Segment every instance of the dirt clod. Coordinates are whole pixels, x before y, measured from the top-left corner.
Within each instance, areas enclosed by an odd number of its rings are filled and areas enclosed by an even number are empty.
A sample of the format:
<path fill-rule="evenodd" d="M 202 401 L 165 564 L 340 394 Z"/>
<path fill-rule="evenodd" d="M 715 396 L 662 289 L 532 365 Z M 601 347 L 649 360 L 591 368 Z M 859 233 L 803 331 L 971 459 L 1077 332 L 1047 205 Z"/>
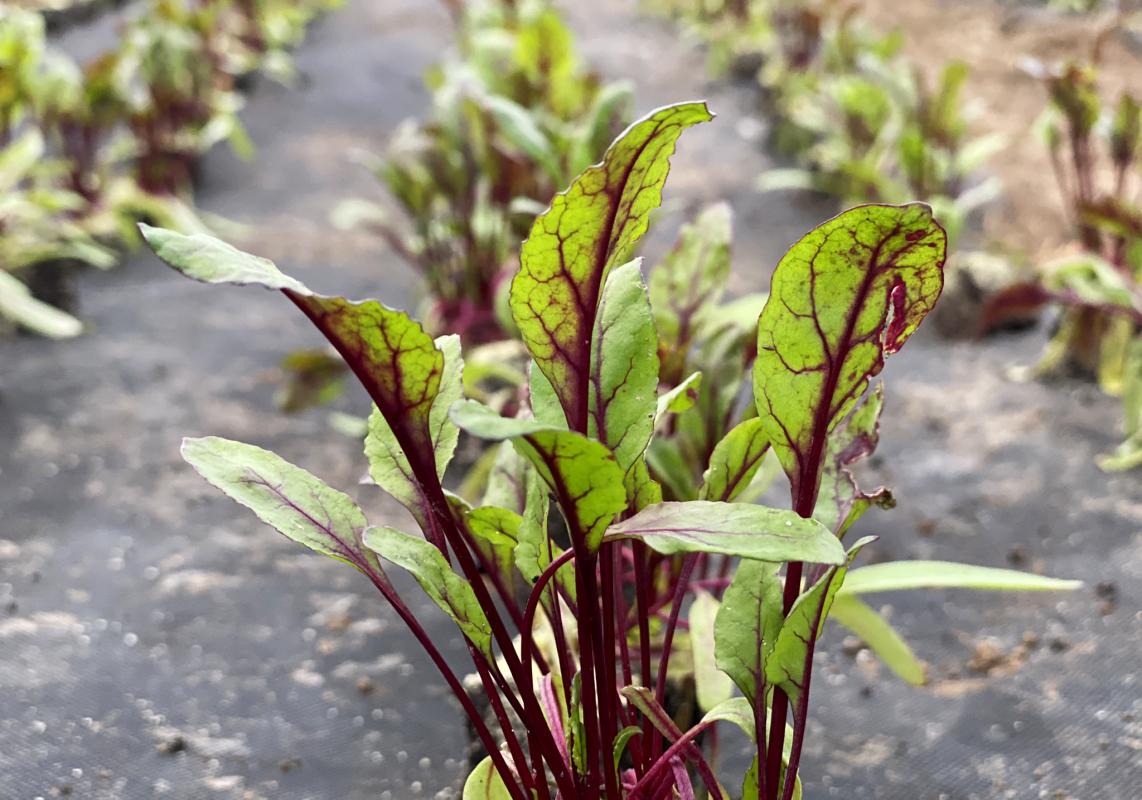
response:
<path fill-rule="evenodd" d="M 290 757 L 279 762 L 278 767 L 279 771 L 283 773 L 288 773 L 302 766 L 302 759 L 295 757 Z"/>
<path fill-rule="evenodd" d="M 156 745 L 156 749 L 162 754 L 167 755 L 173 755 L 182 752 L 186 749 L 186 740 L 180 735 L 175 735 L 161 741 Z"/>

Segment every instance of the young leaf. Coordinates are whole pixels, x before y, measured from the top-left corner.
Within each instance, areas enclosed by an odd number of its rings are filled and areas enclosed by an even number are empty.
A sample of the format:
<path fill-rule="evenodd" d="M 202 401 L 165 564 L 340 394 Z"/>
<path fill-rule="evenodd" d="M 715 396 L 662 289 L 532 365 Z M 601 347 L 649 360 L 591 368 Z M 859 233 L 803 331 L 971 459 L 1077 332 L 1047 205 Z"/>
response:
<path fill-rule="evenodd" d="M 805 519 L 790 511 L 746 504 L 689 501 L 685 502 L 667 502 L 649 507 L 630 518 L 609 528 L 606 535 L 609 540 L 632 538 L 641 540 L 657 552 L 665 555 L 699 552 L 722 554 L 773 562 L 800 561 L 827 564 L 842 564 L 845 559 L 844 549 L 828 529 L 811 519 Z"/>
<path fill-rule="evenodd" d="M 675 741 L 682 736 L 682 732 L 669 714 L 656 699 L 654 690 L 646 687 L 636 686 L 628 686 L 621 689 L 621 694 L 670 742 Z"/>
<path fill-rule="evenodd" d="M 627 505 L 623 474 L 610 451 L 600 443 L 572 431 L 554 429 L 536 421 L 501 417 L 486 407 L 472 401 L 466 401 L 453 405 L 452 418 L 458 426 L 476 437 L 494 440 L 511 439 L 517 448 L 532 464 L 557 498 L 577 543 L 579 538 L 590 551 L 597 550 L 608 525 Z"/>
<path fill-rule="evenodd" d="M 702 312 L 711 308 L 720 298 L 730 274 L 731 212 L 728 204 L 718 203 L 703 210 L 692 223 L 684 226 L 673 249 L 650 274 L 649 291 L 659 338 L 659 352 L 664 364 L 663 373 L 668 376 L 678 375 L 684 368 L 689 347 L 703 322 Z"/>
<path fill-rule="evenodd" d="M 703 476 L 703 483 L 699 495 L 699 499 L 730 502 L 745 490 L 757 472 L 769 448 L 769 442 L 764 425 L 757 416 L 737 424 L 715 447 L 707 469 Z"/>
<path fill-rule="evenodd" d="M 462 577 L 453 572 L 441 551 L 435 546 L 427 541 L 387 527 L 370 527 L 363 534 L 364 545 L 383 558 L 409 571 L 432 601 L 454 620 L 466 638 L 489 659 L 494 659 L 491 628 L 470 584 Z"/>
<path fill-rule="evenodd" d="M 512 796 L 494 766 L 490 757 L 485 757 L 469 775 L 465 782 L 463 789 L 462 800 L 511 800 Z"/>
<path fill-rule="evenodd" d="M 655 418 L 656 426 L 670 414 L 679 414 L 692 408 L 697 403 L 702 382 L 702 372 L 693 372 L 673 388 L 659 396 Z"/>
<path fill-rule="evenodd" d="M 830 429 L 845 416 L 863 393 L 870 378 L 879 373 L 887 356 L 899 350 L 934 304 L 942 288 L 946 236 L 926 205 L 912 204 L 902 206 L 866 205 L 845 212 L 807 234 L 785 254 L 773 275 L 770 298 L 758 322 L 758 354 L 754 369 L 755 400 L 766 432 L 792 484 L 793 497 L 811 496 L 817 485 L 801 487 L 804 480 L 817 480 Z"/>
<path fill-rule="evenodd" d="M 524 513 L 527 503 L 527 490 L 529 477 L 534 475 L 534 471 L 523 457 L 518 454 L 510 442 L 504 442 L 497 446 L 495 460 L 488 477 L 484 493 L 480 505 L 508 509 L 520 514 Z"/>
<path fill-rule="evenodd" d="M 715 638 L 714 651 L 717 667 L 727 674 L 739 688 L 750 703 L 755 702 L 759 688 L 764 683 L 765 663 L 773 649 L 783 621 L 782 582 L 776 573 L 778 564 L 760 561 L 742 560 L 730 585 L 726 590 L 715 623 L 714 632 Z"/>
<path fill-rule="evenodd" d="M 611 449 L 620 468 L 625 474 L 646 449 L 652 435 L 658 402 L 657 391 L 659 376 L 656 333 L 645 285 L 640 271 L 641 259 L 636 259 L 612 271 L 606 280 L 596 317 L 591 350 L 588 434 Z"/>
<path fill-rule="evenodd" d="M 882 507 L 891 507 L 895 501 L 890 491 L 882 486 L 868 495 L 859 488 L 850 470 L 850 466 L 874 453 L 879 439 L 879 419 L 884 399 L 883 384 L 878 384 L 872 392 L 866 394 L 844 421 L 836 427 L 829 437 L 822 472 L 820 492 L 813 516 L 836 533 L 840 539 L 874 502 Z"/>
<path fill-rule="evenodd" d="M 874 537 L 867 537 L 855 543 L 848 553 L 844 564 L 828 570 L 810 589 L 799 596 L 782 625 L 773 650 L 765 665 L 767 681 L 783 689 L 795 710 L 804 685 L 805 673 L 817 639 L 822 631 L 834 598 L 844 581 L 848 567 L 863 548 Z"/>
<path fill-rule="evenodd" d="M 837 593 L 831 609 L 832 618 L 854 633 L 891 669 L 902 679 L 913 685 L 923 685 L 927 681 L 926 668 L 916 657 L 907 643 L 878 612 L 854 595 Z"/>
<path fill-rule="evenodd" d="M 633 248 L 648 228 L 650 212 L 659 205 L 671 155 L 683 129 L 713 118 L 703 103 L 684 103 L 663 108 L 632 124 L 608 150 L 601 163 L 582 172 L 566 191 L 555 196 L 549 209 L 537 218 L 521 250 L 521 268 L 511 284 L 510 307 L 522 337 L 538 366 L 550 380 L 574 430 L 587 429 L 591 338 L 602 288 L 611 268 L 628 260 Z"/>
<path fill-rule="evenodd" d="M 631 738 L 637 735 L 641 735 L 642 731 L 640 727 L 632 725 L 621 730 L 616 736 L 613 746 L 613 760 L 614 768 L 618 770 L 622 757 Z"/>
<path fill-rule="evenodd" d="M 735 725 L 743 731 L 752 741 L 756 742 L 756 730 L 753 705 L 745 697 L 732 697 L 703 715 L 702 722 L 726 721 Z M 742 800 L 760 800 L 758 792 L 758 761 L 755 757 L 743 781 Z M 792 751 L 793 729 L 787 723 L 783 743 L 782 763 L 787 766 Z M 799 778 L 794 789 L 794 798 L 802 797 Z M 769 716 L 767 708 L 767 728 Z"/>
<path fill-rule="evenodd" d="M 857 595 L 878 592 L 918 589 L 957 588 L 1004 591 L 1041 591 L 1074 590 L 1083 586 L 1081 581 L 1051 578 L 1013 570 L 939 561 L 913 561 L 904 560 L 881 563 L 859 568 L 850 572 L 841 591 L 845 594 Z"/>
<path fill-rule="evenodd" d="M 715 659 L 715 619 L 718 615 L 720 605 L 717 599 L 708 592 L 699 589 L 691 605 L 688 618 L 697 698 L 700 708 L 708 711 L 729 698 L 733 691 L 733 683 L 728 675 L 720 671 Z"/>
<path fill-rule="evenodd" d="M 250 445 L 215 437 L 184 439 L 181 450 L 183 458 L 205 479 L 237 502 L 253 511 L 261 520 L 289 538 L 317 552 L 351 563 L 362 558 L 361 537 L 367 526 L 365 515 L 350 497 L 332 488 L 308 472 L 287 462 L 272 452 Z"/>

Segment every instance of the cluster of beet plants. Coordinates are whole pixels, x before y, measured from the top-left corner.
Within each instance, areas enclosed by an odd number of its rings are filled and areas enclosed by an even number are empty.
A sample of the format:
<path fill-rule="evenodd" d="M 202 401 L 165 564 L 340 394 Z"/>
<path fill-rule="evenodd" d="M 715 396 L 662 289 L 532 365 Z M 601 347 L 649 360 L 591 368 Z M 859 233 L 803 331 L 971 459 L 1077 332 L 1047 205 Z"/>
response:
<path fill-rule="evenodd" d="M 721 722 L 739 727 L 754 745 L 753 767 L 726 784 L 745 799 L 790 800 L 802 793 L 798 773 L 806 733 L 814 650 L 829 612 L 838 613 L 900 670 L 916 664 L 908 648 L 860 594 L 926 586 L 1043 589 L 1070 585 L 1018 573 L 933 562 L 896 562 L 849 570 L 868 538 L 846 544 L 846 531 L 884 492 L 860 492 L 847 468 L 875 447 L 882 394 L 868 382 L 915 331 L 941 292 L 946 235 L 922 204 L 860 206 L 825 223 L 794 245 L 775 270 L 769 301 L 753 326 L 757 357 L 748 356 L 755 407 L 710 449 L 702 474 L 667 502 L 647 463 L 668 416 L 685 416 L 694 393 L 665 386 L 687 371 L 666 359 L 639 259 L 630 258 L 658 204 L 676 142 L 685 129 L 712 118 L 702 102 L 663 107 L 632 125 L 534 221 L 510 289 L 510 309 L 531 357 L 528 402 L 512 417 L 463 396 L 464 368 L 458 335 L 433 338 L 408 315 L 378 303 L 317 294 L 268 262 L 208 237 L 145 228 L 146 239 L 161 258 L 190 277 L 210 283 L 256 284 L 281 291 L 329 339 L 374 400 L 365 447 L 373 482 L 405 505 L 422 528 L 419 536 L 370 523 L 353 499 L 262 448 L 216 438 L 186 439 L 183 455 L 207 480 L 291 539 L 357 568 L 383 595 L 426 651 L 466 713 L 488 755 L 467 778 L 464 797 L 554 800 L 728 798 L 706 733 Z M 440 632 L 428 632 L 386 573 L 395 566 L 411 573 L 425 593 L 456 623 L 492 713 L 482 714 L 439 649 Z M 459 497 L 441 483 L 462 432 L 496 444 L 497 457 L 481 499 Z M 787 510 L 738 501 L 770 452 L 790 481 L 792 502 Z M 689 721 L 672 712 L 668 689 L 678 668 L 694 673 L 701 716 Z"/>
<path fill-rule="evenodd" d="M 63 338 L 81 334 L 83 325 L 58 305 L 69 305 L 57 277 L 82 264 L 107 267 L 117 263 L 119 251 L 139 245 L 135 222 L 142 220 L 186 231 L 204 229 L 191 204 L 199 158 L 214 145 L 226 140 L 243 157 L 253 151 L 237 116 L 243 102 L 238 85 L 255 71 L 286 79 L 293 75 L 287 49 L 300 41 L 308 23 L 321 11 L 336 7 L 340 0 L 147 0 L 123 24 L 117 45 L 82 66 L 48 43 L 43 16 L 29 9 L 0 6 L 0 188 L 10 200 L 0 211 L 0 326 L 17 325 L 45 336 Z"/>
<path fill-rule="evenodd" d="M 1043 266 L 1033 281 L 1017 284 L 994 297 L 988 305 L 986 322 L 990 325 L 1050 304 L 1061 308 L 1050 343 L 1033 372 L 1038 375 L 1069 374 L 1097 381 L 1106 393 L 1123 398 L 1123 426 L 1126 439 L 1118 448 L 1098 460 L 1105 471 L 1123 471 L 1142 466 L 1142 212 L 1139 173 L 1142 138 L 1142 103 L 1129 91 L 1124 91 L 1111 103 L 1103 99 L 1095 63 L 1076 62 L 1054 67 L 1034 63 L 1030 68 L 1042 79 L 1049 101 L 1040 125 L 1074 238 L 1073 252 Z"/>

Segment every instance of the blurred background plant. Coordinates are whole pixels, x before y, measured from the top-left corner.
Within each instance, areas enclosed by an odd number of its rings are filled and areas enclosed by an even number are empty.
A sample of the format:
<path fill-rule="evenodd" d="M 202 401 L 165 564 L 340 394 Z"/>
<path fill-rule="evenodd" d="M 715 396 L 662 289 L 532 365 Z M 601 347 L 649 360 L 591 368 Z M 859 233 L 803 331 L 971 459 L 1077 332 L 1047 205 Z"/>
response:
<path fill-rule="evenodd" d="M 149 0 L 123 24 L 117 46 L 83 66 L 48 43 L 43 16 L 35 11 L 6 5 L 0 11 L 0 159 L 5 197 L 0 212 L 0 318 L 42 334 L 67 338 L 83 331 L 76 319 L 50 303 L 70 305 L 65 277 L 78 265 L 112 266 L 120 253 L 139 244 L 135 223 L 143 220 L 184 231 L 206 229 L 193 207 L 194 172 L 200 156 L 219 142 L 227 141 L 239 155 L 249 156 L 253 150 L 238 119 L 241 101 L 237 88 L 243 78 L 258 70 L 286 81 L 293 73 L 286 49 L 298 44 L 313 16 L 339 5 L 340 0 Z"/>
<path fill-rule="evenodd" d="M 513 326 L 502 305 L 507 278 L 514 270 L 519 245 L 535 216 L 547 206 L 555 192 L 587 165 L 601 158 L 606 146 L 630 119 L 631 89 L 628 83 L 606 83 L 583 62 L 567 24 L 556 10 L 543 0 L 487 1 L 450 5 L 456 25 L 456 52 L 425 76 L 434 102 L 430 121 L 407 121 L 392 140 L 384 157 L 362 158 L 403 213 L 399 223 L 379 205 L 359 198 L 344 201 L 333 214 L 339 228 L 365 227 L 375 232 L 421 274 L 429 301 L 424 317 L 433 330 L 459 333 L 469 346 L 512 336 Z"/>
<path fill-rule="evenodd" d="M 1139 148 L 1142 137 L 1142 107 L 1133 93 L 1123 90 L 1113 102 L 1103 99 L 1095 63 L 1074 62 L 1056 68 L 1034 63 L 1027 67 L 1042 79 L 1049 101 L 1039 125 L 1074 235 L 1074 252 L 1042 266 L 1033 282 L 1016 284 L 994 298 L 989 306 L 988 320 L 999 320 L 1028 308 L 1054 305 L 1061 308 L 1052 337 L 1040 361 L 1028 372 L 1037 378 L 1065 374 L 1097 381 L 1104 392 L 1124 398 L 1124 443 L 1099 461 L 1104 469 L 1118 471 L 1142 465 L 1142 209 L 1140 205 Z"/>
<path fill-rule="evenodd" d="M 1000 241 L 979 250 L 957 244 L 973 215 L 1001 195 L 999 180 L 986 175 L 987 161 L 1007 144 L 1002 134 L 973 135 L 979 109 L 965 98 L 969 67 L 954 60 L 928 76 L 905 56 L 900 32 L 879 33 L 864 21 L 859 4 L 796 0 L 646 0 L 648 10 L 671 17 L 707 46 L 711 70 L 756 76 L 770 126 L 770 145 L 793 164 L 766 171 L 758 181 L 762 191 L 800 189 L 836 197 L 844 204 L 922 200 L 931 204 L 949 233 L 948 296 L 936 319 L 937 327 L 948 335 L 976 334 L 1033 320 L 1046 304 L 1065 307 L 1046 353 L 1033 373 L 1040 376 L 1065 371 L 1095 377 L 1105 391 L 1125 397 L 1125 444 L 1099 462 L 1106 469 L 1126 469 L 1142 464 L 1142 352 L 1138 331 L 1142 315 L 1142 214 L 1137 205 L 1138 102 L 1127 92 L 1112 106 L 1103 106 L 1092 67 L 1073 65 L 1056 71 L 1038 67 L 1050 95 L 1050 107 L 1041 124 L 1081 252 L 1050 264 L 1026 281 Z M 658 466 L 686 463 L 679 453 L 659 455 Z M 1092 12 L 1103 3 L 1067 3 L 1068 11 Z"/>
<path fill-rule="evenodd" d="M 648 289 L 657 332 L 663 394 L 656 433 L 646 457 L 650 471 L 668 500 L 693 500 L 714 450 L 733 428 L 755 415 L 749 376 L 756 352 L 756 322 L 767 297 L 764 293 L 749 294 L 730 301 L 724 300 L 730 275 L 732 235 L 731 212 L 727 204 L 716 204 L 703 209 L 689 225 L 684 226 L 674 247 L 650 273 Z M 747 478 L 739 488 L 746 501 L 755 499 L 777 473 L 766 469 L 755 482 Z M 763 463 L 758 453 L 748 467 L 751 478 Z"/>
<path fill-rule="evenodd" d="M 680 20 L 709 47 L 712 69 L 756 76 L 770 127 L 770 146 L 792 164 L 768 170 L 758 178 L 762 191 L 807 190 L 835 197 L 843 204 L 922 200 L 932 205 L 952 240 L 949 280 L 956 283 L 958 271 L 1008 274 L 1008 265 L 996 255 L 956 245 L 971 215 L 1000 195 L 999 180 L 985 177 L 985 162 L 1006 143 L 999 135 L 974 136 L 970 129 L 980 110 L 965 100 L 964 87 L 970 75 L 966 64 L 954 60 L 929 77 L 902 54 L 903 37 L 899 32 L 879 33 L 866 23 L 857 4 L 796 0 L 714 0 L 697 6 L 672 0 L 647 4 Z"/>

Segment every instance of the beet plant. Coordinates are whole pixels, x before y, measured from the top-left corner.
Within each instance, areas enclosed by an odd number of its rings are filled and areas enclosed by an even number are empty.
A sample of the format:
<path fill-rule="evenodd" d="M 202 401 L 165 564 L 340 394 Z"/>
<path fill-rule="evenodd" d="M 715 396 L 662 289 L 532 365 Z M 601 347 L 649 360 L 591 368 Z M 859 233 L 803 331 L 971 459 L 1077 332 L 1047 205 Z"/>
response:
<path fill-rule="evenodd" d="M 1124 90 L 1114 103 L 1103 102 L 1094 65 L 1074 63 L 1059 68 L 1031 65 L 1048 90 L 1049 106 L 1039 122 L 1076 242 L 1075 252 L 1044 265 L 1036 281 L 1013 286 L 991 300 L 987 315 L 993 321 L 1052 303 L 1063 309 L 1043 357 L 1031 372 L 1040 376 L 1067 373 L 1096 380 L 1106 393 L 1123 397 L 1125 441 L 1114 452 L 1098 460 L 1103 469 L 1120 471 L 1142 466 L 1142 209 L 1140 205 L 1139 156 L 1142 143 L 1142 106 L 1133 94 Z"/>
<path fill-rule="evenodd" d="M 357 568 L 389 602 L 439 669 L 488 754 L 467 778 L 464 797 L 654 799 L 730 796 L 718 777 L 706 734 L 720 721 L 738 726 L 753 740 L 755 764 L 740 781 L 742 797 L 788 800 L 801 795 L 798 770 L 806 733 L 814 648 L 831 611 L 899 668 L 915 662 L 907 647 L 860 595 L 926 586 L 1025 589 L 1070 588 L 1071 582 L 942 562 L 896 562 L 849 570 L 869 538 L 843 545 L 848 529 L 883 493 L 858 490 L 848 468 L 875 447 L 883 391 L 869 381 L 915 331 L 940 294 L 946 235 L 923 204 L 860 206 L 820 225 L 792 247 L 775 270 L 770 297 L 754 327 L 757 355 L 751 372 L 756 414 L 735 426 L 715 447 L 694 500 L 666 502 L 647 465 L 647 453 L 676 395 L 660 392 L 664 366 L 648 290 L 633 252 L 658 204 L 676 142 L 684 130 L 713 117 L 702 102 L 660 108 L 632 125 L 534 221 L 509 292 L 510 310 L 532 359 L 529 408 L 510 418 L 462 395 L 464 365 L 457 335 L 433 338 L 406 314 L 379 303 L 318 294 L 266 261 L 206 236 L 143 229 L 157 255 L 188 276 L 209 283 L 254 284 L 281 291 L 327 337 L 375 402 L 364 446 L 373 482 L 409 508 L 422 536 L 373 525 L 350 497 L 259 447 L 212 437 L 184 440 L 183 456 L 211 483 L 291 539 Z M 443 632 L 426 630 L 387 575 L 394 566 L 406 570 L 459 629 L 492 712 L 485 720 L 438 647 Z M 480 504 L 449 493 L 442 481 L 461 433 L 501 445 Z M 766 450 L 773 452 L 791 483 L 791 509 L 729 501 Z M 704 717 L 682 727 L 667 710 L 667 677 L 685 649 L 691 651 Z M 708 559 L 732 559 L 738 569 L 722 586 L 695 581 L 695 568 Z M 562 525 L 549 515 L 553 498 Z"/>

